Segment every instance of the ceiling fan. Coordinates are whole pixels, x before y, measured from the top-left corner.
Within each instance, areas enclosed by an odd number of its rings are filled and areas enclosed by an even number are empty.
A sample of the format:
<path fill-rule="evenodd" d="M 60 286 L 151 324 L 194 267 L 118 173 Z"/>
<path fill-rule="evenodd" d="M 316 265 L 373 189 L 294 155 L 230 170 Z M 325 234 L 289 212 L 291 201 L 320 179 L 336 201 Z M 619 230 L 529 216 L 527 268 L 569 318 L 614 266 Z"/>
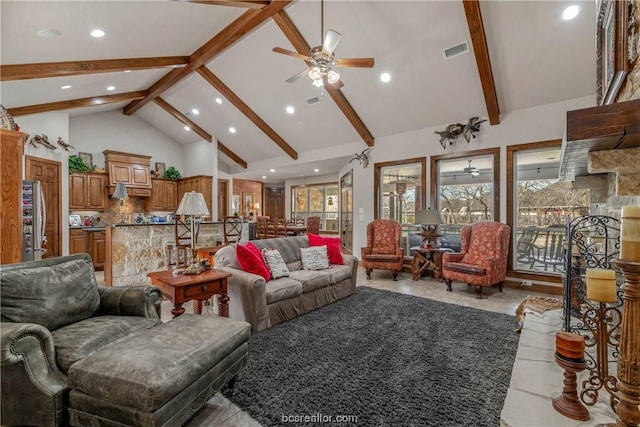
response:
<path fill-rule="evenodd" d="M 472 160 L 468 160 L 469 164 L 470 165 L 466 168 L 464 168 L 464 173 L 470 174 L 474 177 L 475 177 L 480 175 L 480 171 L 476 167 L 472 167 L 471 164 Z"/>
<path fill-rule="evenodd" d="M 374 58 L 335 58 L 334 52 L 342 36 L 341 34 L 336 31 L 329 29 L 326 33 L 323 44 L 312 48 L 311 49 L 308 56 L 292 51 L 278 47 L 273 48 L 274 52 L 283 54 L 304 60 L 307 64 L 308 68 L 285 80 L 290 83 L 294 82 L 304 75 L 308 75 L 312 80 L 315 87 L 322 87 L 329 84 L 339 89 L 343 86 L 338 73 L 331 68 L 334 67 L 347 67 L 370 68 L 374 66 Z M 321 0 L 321 38 L 324 31 L 323 13 L 323 0 Z"/>

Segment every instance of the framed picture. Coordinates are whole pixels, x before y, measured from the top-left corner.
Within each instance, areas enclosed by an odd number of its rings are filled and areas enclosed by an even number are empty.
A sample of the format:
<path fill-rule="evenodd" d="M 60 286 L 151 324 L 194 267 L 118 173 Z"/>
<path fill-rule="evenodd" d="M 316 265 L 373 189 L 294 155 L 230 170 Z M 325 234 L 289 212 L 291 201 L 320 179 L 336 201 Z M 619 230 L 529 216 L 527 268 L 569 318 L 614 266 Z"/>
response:
<path fill-rule="evenodd" d="M 89 153 L 79 152 L 78 155 L 89 168 L 92 169 L 93 167 L 92 156 L 93 155 Z"/>
<path fill-rule="evenodd" d="M 628 62 L 627 49 L 629 0 L 616 1 L 612 0 L 601 0 L 599 10 L 597 32 L 597 105 L 606 105 L 614 102 L 619 91 L 626 78 L 628 71 Z"/>
<path fill-rule="evenodd" d="M 254 202 L 254 193 L 243 193 L 244 201 L 244 215 L 248 217 L 253 210 Z"/>
<path fill-rule="evenodd" d="M 163 177 L 165 172 L 165 163 L 157 162 L 155 164 L 156 177 Z"/>
<path fill-rule="evenodd" d="M 241 196 L 240 193 L 236 193 L 234 192 L 232 196 L 232 214 L 239 213 L 240 213 L 241 208 L 241 204 L 240 200 Z"/>

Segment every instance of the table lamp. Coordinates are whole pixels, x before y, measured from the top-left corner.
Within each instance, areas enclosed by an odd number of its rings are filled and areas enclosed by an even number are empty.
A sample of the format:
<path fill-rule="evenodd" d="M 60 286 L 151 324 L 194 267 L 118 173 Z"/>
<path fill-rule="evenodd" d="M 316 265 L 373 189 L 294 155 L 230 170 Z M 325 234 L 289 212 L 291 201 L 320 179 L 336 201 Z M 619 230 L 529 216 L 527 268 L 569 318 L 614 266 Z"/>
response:
<path fill-rule="evenodd" d="M 115 190 L 112 196 L 115 199 L 119 199 L 120 215 L 120 220 L 119 224 L 124 224 L 123 203 L 124 199 L 128 199 L 128 195 L 125 183 L 121 182 L 117 182 Z"/>
<path fill-rule="evenodd" d="M 428 209 L 416 212 L 415 224 L 420 224 L 422 227 L 422 231 L 420 234 L 422 237 L 422 243 L 427 242 L 431 246 L 435 246 L 436 239 L 441 236 L 437 232 L 437 226 L 444 222 L 441 213 L 437 210 L 428 208 Z"/>
<path fill-rule="evenodd" d="M 205 201 L 203 194 L 192 191 L 185 193 L 176 211 L 176 214 L 181 215 L 182 220 L 184 221 L 184 215 L 190 215 L 191 231 L 191 241 L 192 257 L 195 250 L 195 215 L 208 215 L 210 214 Z"/>

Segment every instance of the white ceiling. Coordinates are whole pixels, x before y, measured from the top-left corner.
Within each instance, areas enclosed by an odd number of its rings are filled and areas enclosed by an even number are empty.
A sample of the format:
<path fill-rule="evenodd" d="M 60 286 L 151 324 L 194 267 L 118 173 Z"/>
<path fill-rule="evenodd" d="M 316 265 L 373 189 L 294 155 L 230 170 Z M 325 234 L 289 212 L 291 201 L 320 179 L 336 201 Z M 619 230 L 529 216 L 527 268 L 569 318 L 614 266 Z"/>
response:
<path fill-rule="evenodd" d="M 374 69 L 338 68 L 345 86 L 341 90 L 375 138 L 460 121 L 473 116 L 488 116 L 473 51 L 445 61 L 442 50 L 465 41 L 471 43 L 462 1 L 353 1 L 331 0 L 325 1 L 325 32 L 329 27 L 343 34 L 335 57 L 375 57 Z M 243 8 L 167 1 L 4 1 L 0 1 L 1 21 L 1 64 L 14 64 L 95 59 L 189 55 L 244 12 Z M 480 1 L 481 9 L 501 113 L 595 94 L 595 1 L 584 1 Z M 274 46 L 295 50 L 272 19 L 267 21 L 207 64 L 207 68 L 216 75 L 303 157 L 306 152 L 358 142 L 366 149 L 366 145 L 329 96 L 312 86 L 307 76 L 291 84 L 284 81 L 306 67 L 301 60 L 271 52 Z M 221 153 L 220 158 L 242 177 L 259 180 L 266 171 L 251 164 L 288 155 L 195 72 L 160 96 L 182 113 L 198 107 L 201 115 L 188 117 L 250 164 L 246 172 Z M 1 82 L 1 103 L 8 108 L 108 94 L 105 86 L 116 85 L 116 93 L 147 89 L 171 69 L 163 69 Z M 321 43 L 320 4 L 317 0 L 301 0 L 284 9 L 311 47 Z M 199 140 L 197 133 L 184 131 L 182 124 L 152 102 L 134 113 L 182 145 Z M 318 162 L 291 161 L 269 180 L 309 175 Z M 322 162 L 322 174 L 337 172 L 350 158 L 342 156 Z M 561 11 L 570 4 L 579 4 L 582 12 L 572 22 L 561 21 Z M 35 33 L 42 29 L 61 30 L 62 36 L 46 40 Z M 107 35 L 99 40 L 88 36 L 93 28 L 105 29 Z M 68 111 L 72 116 L 94 112 L 91 107 Z M 378 76 L 385 71 L 393 76 L 391 82 L 383 85 Z M 304 100 L 314 96 L 321 97 L 319 105 L 309 106 Z M 93 107 L 97 112 L 127 104 Z M 284 111 L 288 104 L 297 109 L 292 116 Z M 63 84 L 72 84 L 72 89 L 60 90 Z M 230 125 L 237 129 L 236 135 L 228 132 Z M 223 99 L 221 106 L 214 101 L 217 96 Z"/>

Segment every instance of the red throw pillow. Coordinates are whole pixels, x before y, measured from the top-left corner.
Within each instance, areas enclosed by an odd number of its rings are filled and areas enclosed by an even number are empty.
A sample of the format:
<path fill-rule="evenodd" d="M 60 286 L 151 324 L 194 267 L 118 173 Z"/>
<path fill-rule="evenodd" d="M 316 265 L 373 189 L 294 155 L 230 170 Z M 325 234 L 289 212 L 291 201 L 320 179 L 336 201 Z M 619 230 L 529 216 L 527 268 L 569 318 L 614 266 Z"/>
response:
<path fill-rule="evenodd" d="M 307 234 L 309 240 L 310 246 L 321 246 L 325 245 L 327 246 L 329 262 L 330 264 L 339 265 L 343 265 L 343 259 L 340 248 L 340 243 L 341 239 L 339 237 L 335 238 L 328 237 L 324 237 L 310 233 Z"/>
<path fill-rule="evenodd" d="M 236 248 L 236 253 L 239 265 L 244 271 L 259 275 L 263 277 L 267 282 L 271 277 L 271 273 L 262 258 L 260 251 L 253 243 L 249 242 L 245 245 L 238 244 Z"/>

